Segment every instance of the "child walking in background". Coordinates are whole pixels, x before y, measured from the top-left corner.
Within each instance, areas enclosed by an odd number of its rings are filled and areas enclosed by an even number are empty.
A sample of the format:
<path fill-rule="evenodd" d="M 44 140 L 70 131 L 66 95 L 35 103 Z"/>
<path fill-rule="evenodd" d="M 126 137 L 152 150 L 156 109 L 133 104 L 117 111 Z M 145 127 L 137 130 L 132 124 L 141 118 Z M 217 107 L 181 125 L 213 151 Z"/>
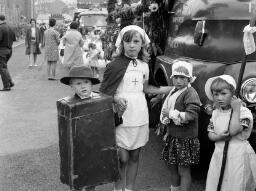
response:
<path fill-rule="evenodd" d="M 200 110 L 200 105 L 201 103 L 198 95 L 195 89 L 190 84 L 196 79 L 192 75 L 192 71 L 193 67 L 191 63 L 183 60 L 176 60 L 172 66 L 172 73 L 171 77 L 173 81 L 174 88 L 171 90 L 164 103 L 161 110 L 160 121 L 167 126 L 167 137 L 165 141 L 165 146 L 162 153 L 163 154 L 163 158 L 167 163 L 171 171 L 171 191 L 189 191 L 191 186 L 191 171 L 190 166 L 199 163 L 200 145 L 198 137 L 198 117 Z"/>
<path fill-rule="evenodd" d="M 225 140 L 230 139 L 229 144 L 226 164 L 221 190 L 226 191 L 232 190 L 233 191 L 255 191 L 256 187 L 256 156 L 253 149 L 247 140 L 251 133 L 253 126 L 253 118 L 250 110 L 242 105 L 242 101 L 234 96 L 234 94 L 236 87 L 236 83 L 232 76 L 226 75 L 222 75 L 208 79 L 205 86 L 205 91 L 208 98 L 213 101 L 216 107 L 212 114 L 212 117 L 208 126 L 208 133 L 209 139 L 215 142 L 215 149 L 212 156 L 208 172 L 206 186 L 206 191 L 216 191 L 219 179 L 223 155 L 223 151 L 225 143 Z"/>
<path fill-rule="evenodd" d="M 93 75 L 98 78 L 99 78 L 99 68 L 98 70 L 100 60 L 104 58 L 104 52 L 101 50 L 97 49 L 96 44 L 93 43 L 89 43 L 88 47 L 89 49 L 87 55 L 86 55 L 88 64 L 91 68 L 93 72 Z"/>
<path fill-rule="evenodd" d="M 147 104 L 145 97 L 145 93 L 160 94 L 169 93 L 171 87 L 155 87 L 148 84 L 149 76 L 149 68 L 147 62 L 149 57 L 145 49 L 150 41 L 147 35 L 143 29 L 135 25 L 131 25 L 123 28 L 120 32 L 116 42 L 116 45 L 118 49 L 118 54 L 114 60 L 107 65 L 101 86 L 100 91 L 108 95 L 113 96 L 116 110 L 120 118 L 119 123 L 116 128 L 116 143 L 119 148 L 118 155 L 119 153 L 121 180 L 115 183 L 115 191 L 122 191 L 120 190 L 130 191 L 134 190 L 138 167 L 141 148 L 148 142 L 149 136 L 149 120 Z"/>

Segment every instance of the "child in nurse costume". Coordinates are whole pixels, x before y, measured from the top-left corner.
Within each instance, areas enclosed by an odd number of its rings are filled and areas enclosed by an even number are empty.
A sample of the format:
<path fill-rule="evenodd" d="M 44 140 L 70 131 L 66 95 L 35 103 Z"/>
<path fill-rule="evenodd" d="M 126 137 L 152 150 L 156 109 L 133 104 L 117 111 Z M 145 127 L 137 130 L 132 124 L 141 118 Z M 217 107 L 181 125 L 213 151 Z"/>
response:
<path fill-rule="evenodd" d="M 114 60 L 107 65 L 104 75 L 100 91 L 108 95 L 113 96 L 116 110 L 118 114 L 122 119 L 122 123 L 116 127 L 116 143 L 119 148 L 120 168 L 121 180 L 115 183 L 115 190 L 120 191 L 123 189 L 126 191 L 130 191 L 134 190 L 135 181 L 136 179 L 139 161 L 139 155 L 142 147 L 145 146 L 149 138 L 149 118 L 147 104 L 145 97 L 145 93 L 158 94 L 168 94 L 172 87 L 155 87 L 148 84 L 149 76 L 149 68 L 147 62 L 149 60 L 149 56 L 146 51 L 146 47 L 150 41 L 144 30 L 138 26 L 134 25 L 131 25 L 123 28 L 120 32 L 117 39 L 116 44 L 118 52 Z"/>

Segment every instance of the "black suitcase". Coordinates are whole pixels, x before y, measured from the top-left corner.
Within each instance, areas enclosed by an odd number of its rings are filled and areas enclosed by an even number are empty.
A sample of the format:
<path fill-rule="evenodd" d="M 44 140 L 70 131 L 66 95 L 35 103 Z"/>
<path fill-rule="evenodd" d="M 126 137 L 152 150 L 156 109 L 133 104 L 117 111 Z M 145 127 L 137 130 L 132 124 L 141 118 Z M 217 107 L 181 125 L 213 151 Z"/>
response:
<path fill-rule="evenodd" d="M 71 190 L 77 190 L 83 187 L 93 186 L 116 181 L 119 177 L 118 166 L 117 150 L 115 146 L 115 138 L 114 129 L 115 131 L 112 102 L 112 97 L 101 94 L 95 98 L 82 100 L 76 96 L 64 98 L 57 101 L 59 135 L 60 165 L 60 176 L 61 182 L 70 186 Z"/>

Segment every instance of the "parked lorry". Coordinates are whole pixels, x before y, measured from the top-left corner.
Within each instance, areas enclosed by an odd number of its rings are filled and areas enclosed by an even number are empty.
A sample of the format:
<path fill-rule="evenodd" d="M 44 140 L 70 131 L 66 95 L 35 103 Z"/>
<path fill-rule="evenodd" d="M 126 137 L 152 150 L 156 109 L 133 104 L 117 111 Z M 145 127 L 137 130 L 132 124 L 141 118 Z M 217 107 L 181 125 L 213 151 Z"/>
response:
<path fill-rule="evenodd" d="M 106 9 L 104 8 L 100 9 L 94 8 L 96 9 L 78 9 L 74 14 L 74 20 L 78 21 L 79 23 L 79 29 L 82 34 L 85 33 L 87 33 L 91 31 L 96 27 L 100 30 L 104 31 L 106 29 L 107 23 L 106 18 L 107 20 L 108 13 Z"/>
<path fill-rule="evenodd" d="M 172 64 L 175 59 L 182 58 L 189 60 L 193 64 L 194 70 L 194 74 L 197 78 L 192 85 L 197 91 L 201 99 L 202 104 L 199 122 L 199 136 L 201 143 L 201 162 L 209 165 L 209 162 L 213 148 L 213 143 L 209 141 L 207 134 L 207 126 L 211 116 L 212 104 L 207 98 L 204 90 L 204 86 L 207 79 L 211 77 L 223 74 L 227 74 L 232 76 L 238 81 L 242 61 L 245 57 L 243 43 L 243 30 L 245 26 L 249 24 L 253 5 L 251 0 L 175 0 L 177 1 L 165 0 L 166 16 L 165 20 L 167 28 L 165 42 L 165 47 L 164 54 L 157 57 L 154 66 L 154 74 L 156 81 L 163 85 L 172 85 L 171 78 L 170 80 Z M 253 114 L 254 120 L 253 130 L 249 140 L 256 152 L 256 126 L 255 122 L 256 106 L 256 54 L 252 54 L 247 57 L 247 61 L 241 84 L 241 88 L 239 96 L 247 105 Z"/>

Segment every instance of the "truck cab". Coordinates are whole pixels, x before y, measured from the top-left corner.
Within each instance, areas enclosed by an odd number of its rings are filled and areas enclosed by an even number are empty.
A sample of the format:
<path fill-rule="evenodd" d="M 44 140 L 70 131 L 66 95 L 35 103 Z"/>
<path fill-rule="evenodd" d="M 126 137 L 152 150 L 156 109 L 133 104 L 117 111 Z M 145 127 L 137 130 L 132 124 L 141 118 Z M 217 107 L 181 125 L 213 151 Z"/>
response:
<path fill-rule="evenodd" d="M 199 121 L 199 136 L 201 144 L 201 162 L 205 161 L 208 165 L 213 147 L 213 143 L 208 140 L 207 131 L 207 126 L 211 117 L 212 103 L 208 100 L 204 91 L 204 86 L 207 79 L 214 76 L 225 74 L 231 75 L 238 81 L 242 61 L 245 57 L 243 42 L 243 30 L 245 26 L 249 24 L 254 5 L 251 0 L 244 1 L 240 0 L 175 0 L 177 1 L 165 0 L 167 17 L 165 21 L 168 27 L 165 43 L 164 54 L 157 57 L 154 66 L 154 74 L 156 81 L 164 85 L 172 85 L 171 78 L 170 80 L 172 64 L 175 59 L 182 58 L 190 61 L 193 65 L 194 74 L 197 78 L 192 85 L 197 91 L 201 99 L 202 105 Z M 252 111 L 254 118 L 254 125 L 252 133 L 249 140 L 256 152 L 256 126 L 255 122 L 256 106 L 256 53 L 247 56 L 247 61 L 241 84 L 240 98 L 245 102 L 248 108 Z"/>
<path fill-rule="evenodd" d="M 96 8 L 92 9 L 78 9 L 74 15 L 74 20 L 77 20 L 79 23 L 79 30 L 84 36 L 85 34 L 83 33 L 86 33 L 91 32 L 96 26 L 98 30 L 105 31 L 107 25 L 107 21 L 106 21 L 108 14 L 107 10 L 104 8 L 100 9 Z"/>

